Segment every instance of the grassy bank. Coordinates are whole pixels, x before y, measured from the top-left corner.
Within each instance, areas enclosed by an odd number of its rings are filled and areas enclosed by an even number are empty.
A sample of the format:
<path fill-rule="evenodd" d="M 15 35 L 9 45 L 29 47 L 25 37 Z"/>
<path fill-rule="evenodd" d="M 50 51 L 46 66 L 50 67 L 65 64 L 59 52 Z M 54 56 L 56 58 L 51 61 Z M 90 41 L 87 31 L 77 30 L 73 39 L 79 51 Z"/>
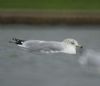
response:
<path fill-rule="evenodd" d="M 45 10 L 49 10 L 47 9 L 54 10 L 63 10 L 61 9 L 66 10 L 100 10 L 100 0 L 0 0 L 0 9 L 4 9 L 2 10 L 7 9 L 35 9 L 35 10 L 37 9 L 42 10 L 40 9 Z"/>

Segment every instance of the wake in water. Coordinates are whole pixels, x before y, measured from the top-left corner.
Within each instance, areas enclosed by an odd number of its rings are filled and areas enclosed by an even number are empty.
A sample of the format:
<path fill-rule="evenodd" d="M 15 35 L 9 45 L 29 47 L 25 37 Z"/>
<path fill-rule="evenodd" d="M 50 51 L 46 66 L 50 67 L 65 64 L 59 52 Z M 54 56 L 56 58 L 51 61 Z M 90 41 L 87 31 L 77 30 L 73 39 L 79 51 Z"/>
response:
<path fill-rule="evenodd" d="M 79 60 L 78 60 L 82 68 L 86 69 L 88 72 L 97 73 L 99 73 L 100 75 L 100 53 L 93 50 L 86 49 L 88 50 L 84 51 L 84 53 L 80 56 Z"/>

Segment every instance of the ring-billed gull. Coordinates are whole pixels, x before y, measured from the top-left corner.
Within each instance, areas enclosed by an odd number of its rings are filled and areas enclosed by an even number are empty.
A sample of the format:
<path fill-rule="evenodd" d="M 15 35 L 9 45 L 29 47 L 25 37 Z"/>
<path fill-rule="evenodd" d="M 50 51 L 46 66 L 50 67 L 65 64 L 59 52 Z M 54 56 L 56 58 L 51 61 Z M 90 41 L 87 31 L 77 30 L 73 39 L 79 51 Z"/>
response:
<path fill-rule="evenodd" d="M 17 46 L 19 46 L 34 52 L 34 51 L 45 52 L 58 53 L 59 52 L 71 54 L 76 54 L 76 51 L 77 47 L 82 48 L 82 47 L 76 40 L 72 39 L 69 38 L 64 40 L 65 41 L 60 42 L 56 41 L 49 41 L 35 40 L 22 40 L 14 38 L 13 37 L 12 41 L 9 42 L 12 43 L 19 45 Z"/>

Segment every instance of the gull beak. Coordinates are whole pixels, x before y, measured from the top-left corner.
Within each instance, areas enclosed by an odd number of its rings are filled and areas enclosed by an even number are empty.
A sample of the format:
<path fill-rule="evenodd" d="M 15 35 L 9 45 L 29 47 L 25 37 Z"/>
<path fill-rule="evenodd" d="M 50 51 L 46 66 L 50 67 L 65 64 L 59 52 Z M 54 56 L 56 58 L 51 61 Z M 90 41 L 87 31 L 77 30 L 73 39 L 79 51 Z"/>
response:
<path fill-rule="evenodd" d="M 83 48 L 83 46 L 81 45 L 76 45 L 76 47 Z"/>

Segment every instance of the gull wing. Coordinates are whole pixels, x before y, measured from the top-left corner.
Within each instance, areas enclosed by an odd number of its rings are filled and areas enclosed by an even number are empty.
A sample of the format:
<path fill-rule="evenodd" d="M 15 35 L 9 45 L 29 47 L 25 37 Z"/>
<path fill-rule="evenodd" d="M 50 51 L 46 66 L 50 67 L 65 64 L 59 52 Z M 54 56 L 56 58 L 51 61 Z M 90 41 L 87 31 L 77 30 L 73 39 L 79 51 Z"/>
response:
<path fill-rule="evenodd" d="M 36 50 L 40 50 L 49 51 L 53 50 L 54 51 L 59 51 L 63 49 L 61 42 L 51 41 L 46 42 L 46 41 L 32 40 L 28 41 L 26 41 L 23 45 L 27 48 L 35 51 Z"/>

